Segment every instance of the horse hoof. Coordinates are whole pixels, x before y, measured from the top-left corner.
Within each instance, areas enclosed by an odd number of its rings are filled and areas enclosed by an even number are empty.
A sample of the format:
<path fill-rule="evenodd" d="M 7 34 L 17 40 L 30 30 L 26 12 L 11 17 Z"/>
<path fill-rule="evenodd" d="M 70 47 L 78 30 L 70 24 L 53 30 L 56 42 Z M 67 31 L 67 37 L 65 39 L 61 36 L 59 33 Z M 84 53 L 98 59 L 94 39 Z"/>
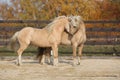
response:
<path fill-rule="evenodd" d="M 58 64 L 53 64 L 53 66 L 58 66 Z"/>
<path fill-rule="evenodd" d="M 19 63 L 16 65 L 20 66 L 23 65 Z"/>
<path fill-rule="evenodd" d="M 17 66 L 21 66 L 21 64 L 17 62 L 15 63 Z"/>
<path fill-rule="evenodd" d="M 80 63 L 76 64 L 79 65 L 80 65 Z"/>
<path fill-rule="evenodd" d="M 53 64 L 50 62 L 51 63 L 46 63 L 49 65 Z"/>
<path fill-rule="evenodd" d="M 40 65 L 44 65 L 46 64 L 41 62 Z"/>
<path fill-rule="evenodd" d="M 16 65 L 20 66 L 22 65 L 18 64 Z"/>

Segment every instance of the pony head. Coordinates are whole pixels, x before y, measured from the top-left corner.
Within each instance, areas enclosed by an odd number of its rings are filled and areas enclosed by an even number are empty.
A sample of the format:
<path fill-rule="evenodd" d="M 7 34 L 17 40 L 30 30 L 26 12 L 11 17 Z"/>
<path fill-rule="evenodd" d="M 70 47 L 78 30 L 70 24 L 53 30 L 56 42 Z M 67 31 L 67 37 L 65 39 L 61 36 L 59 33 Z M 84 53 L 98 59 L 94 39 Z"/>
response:
<path fill-rule="evenodd" d="M 76 20 L 75 22 L 74 16 L 69 16 L 68 19 L 69 23 L 70 21 L 70 26 L 77 27 Z"/>
<path fill-rule="evenodd" d="M 80 28 L 81 23 L 83 23 L 81 16 L 71 16 L 69 17 L 70 23 L 70 32 L 71 34 L 75 34 Z"/>

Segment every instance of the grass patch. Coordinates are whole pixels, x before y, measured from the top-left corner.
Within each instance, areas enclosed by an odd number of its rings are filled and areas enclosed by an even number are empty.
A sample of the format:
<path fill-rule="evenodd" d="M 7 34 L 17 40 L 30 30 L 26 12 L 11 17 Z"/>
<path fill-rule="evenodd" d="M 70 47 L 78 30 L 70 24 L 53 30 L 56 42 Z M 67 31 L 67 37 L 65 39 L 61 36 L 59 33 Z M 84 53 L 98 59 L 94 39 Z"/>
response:
<path fill-rule="evenodd" d="M 120 56 L 120 45 L 115 45 L 117 46 L 111 45 L 107 46 L 109 45 L 95 45 L 93 46 L 89 45 L 85 45 L 83 49 L 83 55 L 92 56 L 92 55 L 101 56 L 113 55 L 114 53 L 119 56 Z M 70 46 L 60 46 L 59 49 L 59 53 L 62 55 L 72 55 L 72 47 Z"/>
<path fill-rule="evenodd" d="M 16 51 L 10 50 L 5 47 L 1 47 L 0 50 L 0 56 L 17 56 L 17 55 Z M 23 52 L 23 56 L 32 56 L 37 54 L 37 48 L 36 48 L 32 46 L 33 47 L 29 47 Z"/>
<path fill-rule="evenodd" d="M 103 46 L 104 45 L 98 46 L 97 45 L 93 46 L 85 45 L 83 49 L 83 55 L 92 56 L 92 55 L 99 56 L 113 55 L 113 53 L 116 53 L 116 55 L 120 56 L 120 45 L 112 46 L 105 45 Z M 59 46 L 59 55 L 65 56 L 64 55 L 70 56 L 69 55 L 71 56 L 72 54 L 72 47 L 70 46 Z M 8 49 L 5 47 L 0 47 L 0 56 L 17 56 L 17 53 L 13 51 Z M 37 47 L 31 46 L 29 47 L 24 51 L 23 56 L 33 56 L 37 54 Z"/>

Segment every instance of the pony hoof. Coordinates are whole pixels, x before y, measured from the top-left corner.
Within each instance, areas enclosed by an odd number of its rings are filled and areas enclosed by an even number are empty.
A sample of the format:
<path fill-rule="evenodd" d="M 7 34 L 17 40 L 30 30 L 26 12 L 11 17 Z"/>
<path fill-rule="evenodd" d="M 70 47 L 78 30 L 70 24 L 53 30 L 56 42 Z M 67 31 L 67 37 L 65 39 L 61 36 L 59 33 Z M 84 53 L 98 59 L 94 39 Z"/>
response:
<path fill-rule="evenodd" d="M 19 63 L 16 65 L 20 66 L 23 65 Z"/>
<path fill-rule="evenodd" d="M 15 63 L 17 66 L 21 66 L 21 64 L 17 62 Z"/>
<path fill-rule="evenodd" d="M 40 63 L 40 65 L 45 65 L 45 63 Z"/>
<path fill-rule="evenodd" d="M 46 64 L 51 65 L 53 63 L 48 63 Z"/>
<path fill-rule="evenodd" d="M 80 65 L 80 63 L 76 64 L 79 65 Z"/>
<path fill-rule="evenodd" d="M 53 64 L 53 66 L 58 66 L 58 64 Z"/>
<path fill-rule="evenodd" d="M 80 65 L 80 62 L 78 62 L 77 65 Z"/>
<path fill-rule="evenodd" d="M 19 66 L 21 66 L 21 64 L 16 64 Z"/>

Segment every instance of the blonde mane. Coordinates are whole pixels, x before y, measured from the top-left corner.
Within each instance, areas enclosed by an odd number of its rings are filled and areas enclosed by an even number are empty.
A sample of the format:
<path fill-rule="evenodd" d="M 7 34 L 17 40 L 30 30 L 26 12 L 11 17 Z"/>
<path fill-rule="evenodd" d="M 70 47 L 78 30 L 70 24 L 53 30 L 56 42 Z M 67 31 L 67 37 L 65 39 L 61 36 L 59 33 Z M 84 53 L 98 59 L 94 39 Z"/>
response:
<path fill-rule="evenodd" d="M 80 16 L 75 16 L 79 23 L 79 26 L 81 30 L 85 33 L 85 26 L 83 20 L 84 19 Z"/>
<path fill-rule="evenodd" d="M 45 28 L 48 32 L 52 32 L 53 28 L 55 27 L 54 24 L 61 19 L 63 19 L 67 17 L 65 16 L 58 16 L 60 17 L 56 17 L 55 20 L 54 18 L 52 22 L 48 24 Z"/>

